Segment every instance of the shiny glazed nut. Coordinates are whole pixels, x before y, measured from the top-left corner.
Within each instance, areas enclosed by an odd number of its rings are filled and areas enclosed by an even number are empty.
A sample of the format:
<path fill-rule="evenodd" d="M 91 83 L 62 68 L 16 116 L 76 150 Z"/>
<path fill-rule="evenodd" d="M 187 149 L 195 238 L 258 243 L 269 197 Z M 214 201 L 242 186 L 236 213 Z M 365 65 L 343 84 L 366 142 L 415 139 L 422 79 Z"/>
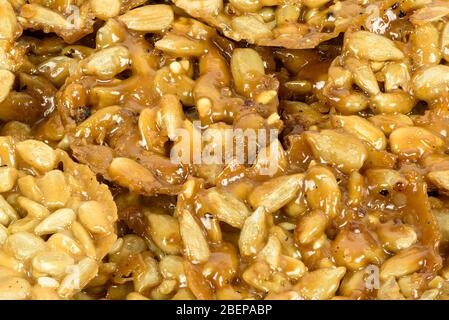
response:
<path fill-rule="evenodd" d="M 49 146 L 42 142 L 34 140 L 27 140 L 17 144 L 16 148 L 19 156 L 27 163 L 33 167 L 39 170 L 44 172 L 50 170 L 54 168 L 56 164 L 56 157 L 55 153 Z"/>
<path fill-rule="evenodd" d="M 444 141 L 437 135 L 423 128 L 417 127 L 408 127 L 406 128 L 399 128 L 390 134 L 390 147 L 392 152 L 404 158 L 417 159 L 426 153 L 434 152 L 440 149 L 444 146 Z"/>
<path fill-rule="evenodd" d="M 285 176 L 272 179 L 260 185 L 252 191 L 248 198 L 249 202 L 253 208 L 264 207 L 269 212 L 274 212 L 280 209 L 294 198 L 302 187 L 304 177 L 301 173 L 297 175 Z"/>
<path fill-rule="evenodd" d="M 162 30 L 168 28 L 174 20 L 174 16 L 173 11 L 171 7 L 167 5 L 147 5 L 130 11 L 119 17 L 119 20 L 123 22 L 129 29 L 137 31 L 153 32 Z"/>
<path fill-rule="evenodd" d="M 385 135 L 378 129 L 366 120 L 360 117 L 356 116 L 334 116 L 330 119 L 335 127 L 340 127 L 359 138 L 360 139 L 365 141 L 369 144 L 376 149 L 380 150 L 385 149 L 387 142 Z"/>
<path fill-rule="evenodd" d="M 385 37 L 370 32 L 364 31 L 359 31 L 350 35 L 347 44 L 349 50 L 355 55 L 360 58 L 369 60 L 378 61 L 398 60 L 403 58 L 404 54 L 395 46 L 394 42 Z"/>
<path fill-rule="evenodd" d="M 116 238 L 115 231 L 116 207 L 106 186 L 98 183 L 93 173 L 86 167 L 75 163 L 62 150 L 55 150 L 40 141 L 28 140 L 14 144 L 19 160 L 17 168 L 6 166 L 1 169 L 22 175 L 16 191 L 18 197 L 0 197 L 2 230 L 7 230 L 7 233 L 2 232 L 1 265 L 13 270 L 21 271 L 17 283 L 27 283 L 32 293 L 22 296 L 18 287 L 16 295 L 10 296 L 17 299 L 50 297 L 54 299 L 70 298 L 82 289 L 97 273 L 98 263 L 111 248 Z M 77 206 L 68 207 L 73 200 L 82 196 L 87 200 L 92 199 L 94 203 L 101 203 L 108 216 L 106 232 L 102 233 L 100 238 L 87 232 L 83 234 L 77 228 L 78 224 L 77 219 L 84 221 L 96 221 L 100 216 L 98 210 L 89 210 L 83 213 Z M 80 268 L 80 286 L 73 286 L 73 281 L 78 281 L 74 276 L 79 276 L 73 268 Z M 35 177 L 26 174 L 25 168 L 41 169 L 37 171 L 32 171 Z M 0 295 L 10 294 L 7 288 L 2 288 Z M 47 171 L 55 166 L 59 162 L 61 169 Z M 14 206 L 22 213 L 22 217 L 17 215 Z M 4 178 L 5 185 L 12 181 Z M 90 262 L 82 259 L 91 256 Z M 5 188 L 2 192 L 9 193 Z M 85 266 L 86 274 L 82 273 Z M 43 285 L 49 289 L 43 290 Z M 96 228 L 90 228 L 95 232 Z"/>
<path fill-rule="evenodd" d="M 187 257 L 193 262 L 199 263 L 207 261 L 210 255 L 210 251 L 205 237 L 201 228 L 198 223 L 189 211 L 185 210 L 180 213 L 179 221 L 180 229 L 181 236 L 183 241 Z"/>
<path fill-rule="evenodd" d="M 203 197 L 205 204 L 210 212 L 215 215 L 216 215 L 218 219 L 225 222 L 234 227 L 241 229 L 247 217 L 251 214 L 248 208 L 245 203 L 230 193 L 219 190 L 209 189 L 205 196 Z"/>
<path fill-rule="evenodd" d="M 342 171 L 348 173 L 354 170 L 358 170 L 362 167 L 367 155 L 365 147 L 360 140 L 348 134 L 340 132 L 336 130 L 324 130 L 320 132 L 309 132 L 305 133 L 305 136 L 316 158 L 317 158 L 327 163 L 334 165 Z"/>
<path fill-rule="evenodd" d="M 437 98 L 442 95 L 445 95 L 448 90 L 448 75 L 449 67 L 442 65 L 435 66 L 431 66 L 424 68 L 416 73 L 412 80 L 413 89 L 416 96 L 420 99 L 429 102 Z"/>
<path fill-rule="evenodd" d="M 304 185 L 305 187 L 305 192 L 309 206 L 313 209 L 318 209 L 331 216 L 332 217 L 337 214 L 341 198 L 341 193 L 334 175 L 327 167 L 315 166 L 309 169 L 305 177 Z"/>
<path fill-rule="evenodd" d="M 257 254 L 261 249 L 264 244 L 267 235 L 267 231 L 266 212 L 264 207 L 259 207 L 246 219 L 241 232 L 239 239 L 239 248 L 242 255 L 249 256 Z"/>

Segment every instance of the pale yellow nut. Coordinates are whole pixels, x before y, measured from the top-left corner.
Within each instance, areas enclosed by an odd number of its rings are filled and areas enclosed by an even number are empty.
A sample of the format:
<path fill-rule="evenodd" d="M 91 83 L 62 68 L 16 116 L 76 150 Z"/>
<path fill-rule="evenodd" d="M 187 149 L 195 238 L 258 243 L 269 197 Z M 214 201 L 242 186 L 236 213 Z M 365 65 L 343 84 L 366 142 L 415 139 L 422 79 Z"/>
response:
<path fill-rule="evenodd" d="M 4 101 L 7 97 L 11 91 L 14 84 L 15 78 L 14 74 L 11 72 L 7 70 L 0 70 L 0 103 Z"/>
<path fill-rule="evenodd" d="M 180 74 L 183 69 L 180 63 L 176 61 L 175 61 L 171 63 L 170 63 L 169 67 L 171 72 L 175 74 Z"/>
<path fill-rule="evenodd" d="M 0 224 L 7 226 L 10 222 L 19 219 L 19 216 L 16 211 L 5 199 L 1 194 L 0 197 Z"/>
<path fill-rule="evenodd" d="M 179 225 L 178 221 L 176 218 L 169 215 L 156 214 L 150 213 L 146 213 L 145 215 L 149 225 L 147 231 L 151 237 L 151 238 L 160 249 L 168 254 L 176 254 L 180 253 L 181 249 L 181 237 Z"/>
<path fill-rule="evenodd" d="M 431 289 L 424 291 L 420 298 L 420 300 L 437 300 L 440 295 L 440 290 L 438 289 Z"/>
<path fill-rule="evenodd" d="M 83 71 L 89 75 L 95 75 L 100 78 L 109 79 L 122 72 L 128 68 L 131 63 L 131 59 L 129 51 L 125 46 L 119 45 L 99 50 L 84 61 Z"/>
<path fill-rule="evenodd" d="M 37 218 L 27 217 L 26 217 L 19 220 L 17 220 L 13 222 L 8 226 L 8 230 L 10 234 L 12 234 L 20 232 L 26 232 L 33 233 L 35 229 L 35 228 L 40 222 Z"/>
<path fill-rule="evenodd" d="M 184 259 L 179 256 L 171 255 L 167 255 L 162 258 L 159 265 L 162 276 L 166 279 L 172 279 L 177 280 L 180 284 L 184 284 L 186 281 L 186 277 L 184 269 L 184 265 L 183 263 Z"/>
<path fill-rule="evenodd" d="M 174 0 L 175 5 L 183 9 L 190 14 L 195 17 L 200 17 L 215 16 L 222 10 L 223 6 L 223 0 Z"/>
<path fill-rule="evenodd" d="M 298 293 L 306 299 L 311 300 L 324 300 L 332 298 L 335 294 L 339 286 L 341 280 L 346 273 L 346 269 L 343 267 L 339 267 L 334 269 L 328 268 L 319 269 L 311 272 L 306 273 L 299 281 L 294 288 Z"/>
<path fill-rule="evenodd" d="M 350 201 L 350 205 L 356 205 L 362 202 L 366 194 L 365 178 L 358 172 L 355 172 L 355 171 L 350 174 L 347 185 L 348 195 Z"/>
<path fill-rule="evenodd" d="M 436 26 L 431 23 L 426 23 L 428 24 L 416 26 L 410 36 L 410 42 L 412 51 L 412 55 L 411 55 L 415 65 L 420 66 L 426 65 L 439 64 L 441 58 L 440 37 L 440 33 Z"/>
<path fill-rule="evenodd" d="M 17 202 L 20 206 L 22 208 L 27 212 L 27 217 L 35 218 L 39 219 L 43 219 L 49 216 L 50 212 L 46 207 L 32 200 L 21 196 L 17 198 Z"/>
<path fill-rule="evenodd" d="M 348 273 L 346 274 L 341 283 L 339 289 L 339 294 L 345 296 L 349 296 L 353 295 L 354 292 L 362 292 L 364 291 L 366 287 L 366 283 L 365 279 L 367 271 L 363 270 Z"/>
<path fill-rule="evenodd" d="M 273 8 L 269 7 L 265 7 L 258 11 L 258 15 L 263 19 L 263 21 L 267 23 L 273 21 L 275 18 L 275 11 Z"/>
<path fill-rule="evenodd" d="M 399 128 L 390 135 L 390 147 L 392 152 L 400 156 L 400 157 L 415 160 L 427 153 L 435 152 L 442 148 L 445 144 L 442 138 L 426 129 L 418 127 L 406 127 L 404 128 Z"/>
<path fill-rule="evenodd" d="M 438 188 L 444 191 L 448 192 L 449 190 L 449 170 L 443 170 L 441 171 L 434 171 L 427 174 L 427 177 L 429 180 L 431 182 Z"/>
<path fill-rule="evenodd" d="M 403 251 L 387 260 L 382 264 L 380 273 L 381 279 L 386 279 L 391 276 L 398 277 L 404 276 L 410 274 L 419 270 L 425 265 L 425 260 L 428 253 L 427 249 L 413 248 L 413 247 Z"/>
<path fill-rule="evenodd" d="M 248 208 L 245 203 L 230 193 L 225 191 L 214 189 L 209 189 L 205 195 L 202 199 L 210 212 L 215 215 L 218 219 L 227 223 L 232 226 L 238 228 L 242 228 L 243 224 L 247 217 L 251 214 Z"/>
<path fill-rule="evenodd" d="M 447 62 L 449 59 L 449 22 L 446 22 L 443 29 L 441 33 L 441 41 L 440 46 L 442 50 L 443 57 Z"/>
<path fill-rule="evenodd" d="M 340 170 L 345 173 L 350 173 L 351 171 L 358 170 L 362 167 L 367 157 L 367 151 L 361 140 L 349 134 L 340 132 L 336 130 L 329 130 L 327 129 L 320 132 L 306 132 L 305 137 L 312 150 L 313 153 L 316 158 L 336 166 Z"/>
<path fill-rule="evenodd" d="M 141 165 L 135 161 L 127 158 L 115 158 L 108 169 L 108 172 L 112 180 L 122 186 L 129 188 L 132 190 L 139 191 L 136 189 L 141 189 L 146 191 L 146 187 L 155 184 L 156 179 L 151 172 Z"/>
<path fill-rule="evenodd" d="M 60 87 L 64 84 L 67 78 L 76 66 L 77 60 L 70 58 L 66 56 L 56 56 L 43 62 L 37 67 L 37 71 L 42 75 L 51 81 L 55 86 Z M 58 69 L 58 72 L 53 71 Z"/>
<path fill-rule="evenodd" d="M 96 17 L 106 21 L 107 20 L 114 17 L 118 16 L 120 12 L 121 2 L 120 0 L 89 0 L 92 10 Z"/>
<path fill-rule="evenodd" d="M 38 185 L 43 197 L 42 203 L 48 208 L 52 210 L 57 209 L 64 207 L 69 200 L 71 193 L 70 187 L 67 182 L 67 179 L 63 172 L 59 170 L 53 170 L 48 172 L 43 176 L 37 179 L 37 185 Z"/>
<path fill-rule="evenodd" d="M 31 291 L 31 300 L 61 300 L 61 298 L 56 292 L 55 285 L 55 287 L 45 287 L 38 283 L 38 284 L 33 287 Z M 47 277 L 42 277 L 45 278 L 49 278 Z"/>
<path fill-rule="evenodd" d="M 236 9 L 243 12 L 255 12 L 261 9 L 262 5 L 263 7 L 262 1 L 258 0 L 229 0 L 230 4 Z"/>
<path fill-rule="evenodd" d="M 5 166 L 16 167 L 16 162 L 15 143 L 14 139 L 10 136 L 1 136 L 0 139 L 0 164 L 1 166 Z"/>
<path fill-rule="evenodd" d="M 353 78 L 354 82 L 364 91 L 371 95 L 377 95 L 380 91 L 379 86 L 375 75 L 368 63 L 352 57 L 348 57 L 345 61 L 345 66 L 351 71 Z"/>
<path fill-rule="evenodd" d="M 108 106 L 97 111 L 90 116 L 78 126 L 76 132 L 76 136 L 82 138 L 95 138 L 98 143 L 102 143 L 106 131 L 110 130 L 111 126 L 116 125 L 118 120 L 117 119 L 120 113 L 121 109 L 119 106 Z"/>
<path fill-rule="evenodd" d="M 45 7 L 38 4 L 24 4 L 20 9 L 20 17 L 24 18 L 29 23 L 42 25 L 54 28 L 63 29 L 70 29 L 74 27 L 72 23 L 62 15 L 50 9 Z"/>
<path fill-rule="evenodd" d="M 31 294 L 32 287 L 28 281 L 22 278 L 16 277 L 9 277 L 0 279 L 0 300 L 23 300 L 28 299 Z"/>
<path fill-rule="evenodd" d="M 367 118 L 371 123 L 383 131 L 385 135 L 390 135 L 394 130 L 398 128 L 403 127 L 413 126 L 413 122 L 409 116 L 402 114 L 385 114 L 381 115 L 377 115 Z"/>
<path fill-rule="evenodd" d="M 337 264 L 343 266 L 352 271 L 367 267 L 371 264 L 379 264 L 384 258 L 384 252 L 379 242 L 375 236 L 367 230 L 365 226 L 354 222 L 344 229 L 339 232 L 339 233 L 332 243 L 332 248 L 333 256 Z"/>
<path fill-rule="evenodd" d="M 330 1 L 331 0 L 304 0 L 302 3 L 306 6 L 310 8 L 318 8 L 324 5 Z"/>
<path fill-rule="evenodd" d="M 20 142 L 16 145 L 16 149 L 19 155 L 26 163 L 39 170 L 43 172 L 49 171 L 55 167 L 57 161 L 57 157 L 54 151 L 51 147 L 47 145 L 43 142 L 35 140 L 27 140 Z"/>
<path fill-rule="evenodd" d="M 37 179 L 33 176 L 29 175 L 25 175 L 25 176 L 19 178 L 17 182 L 20 191 L 23 195 L 24 196 L 34 201 L 39 203 L 43 203 L 44 199 L 42 192 L 37 182 Z"/>
<path fill-rule="evenodd" d="M 354 114 L 366 109 L 369 101 L 367 97 L 362 93 L 358 92 L 354 92 L 347 89 L 342 90 L 337 90 L 331 94 L 336 95 L 331 97 L 330 102 L 331 106 L 336 108 L 339 111 L 344 114 Z"/>
<path fill-rule="evenodd" d="M 96 259 L 97 257 L 96 247 L 91 235 L 84 227 L 82 224 L 77 221 L 73 221 L 72 226 L 71 224 L 71 229 L 73 236 L 73 238 L 77 241 L 84 252 L 89 258 Z"/>
<path fill-rule="evenodd" d="M 62 252 L 54 251 L 45 251 L 37 254 L 32 260 L 32 266 L 34 270 L 47 275 L 58 278 L 64 275 L 68 270 L 70 266 L 74 265 L 75 261 L 71 256 L 66 253 Z"/>
<path fill-rule="evenodd" d="M 6 0 L 0 0 L 0 13 L 1 11 L 0 20 L 0 40 L 5 40 L 12 41 L 20 34 L 21 30 L 19 23 L 17 21 L 13 6 L 11 6 L 10 2 Z M 2 102 L 1 95 L 0 96 L 0 102 Z M 0 81 L 4 79 L 1 76 Z"/>
<path fill-rule="evenodd" d="M 8 273 L 2 272 L 2 276 L 10 274 L 10 275 L 14 275 L 23 276 L 24 267 L 25 267 L 23 262 L 18 259 L 17 259 L 10 254 L 11 253 L 4 250 L 0 250 L 0 271 L 2 271 L 6 268 L 10 272 Z"/>
<path fill-rule="evenodd" d="M 63 208 L 56 211 L 43 220 L 35 229 L 35 233 L 39 235 L 51 234 L 61 230 L 69 226 L 74 221 L 76 217 L 75 212 L 71 209 L 67 208 Z"/>
<path fill-rule="evenodd" d="M 82 204 L 78 209 L 78 216 L 79 220 L 87 229 L 89 231 L 94 234 L 101 235 L 112 233 L 114 229 L 114 225 L 112 219 L 108 215 L 104 206 L 100 203 L 96 201 L 89 201 Z"/>
<path fill-rule="evenodd" d="M 378 227 L 376 231 L 384 247 L 388 250 L 392 252 L 398 252 L 401 250 L 408 248 L 417 242 L 417 236 L 416 232 L 413 227 L 408 225 L 398 224 L 383 224 Z"/>
<path fill-rule="evenodd" d="M 205 50 L 207 50 L 207 47 L 204 41 L 195 40 L 182 35 L 170 33 L 167 34 L 161 39 L 155 42 L 155 47 L 165 53 L 176 56 L 185 57 L 198 57 L 204 54 Z"/>
<path fill-rule="evenodd" d="M 353 84 L 353 76 L 351 72 L 339 66 L 331 66 L 328 71 L 328 75 L 329 79 L 336 87 L 337 88 L 342 88 L 351 89 L 351 85 Z"/>
<path fill-rule="evenodd" d="M 429 22 L 435 22 L 439 20 L 445 16 L 449 14 L 449 7 L 444 3 L 438 3 L 433 4 L 431 0 L 404 0 L 404 8 L 407 8 L 407 11 L 411 9 L 417 9 L 410 18 L 410 21 L 415 25 L 421 26 L 422 25 L 429 24 Z"/>
<path fill-rule="evenodd" d="M 157 286 L 162 280 L 159 270 L 157 261 L 153 257 L 151 252 L 146 252 L 141 255 L 144 266 L 141 270 L 138 270 L 134 273 L 137 274 L 133 277 L 134 287 L 138 292 L 144 292 L 150 288 Z"/>
<path fill-rule="evenodd" d="M 354 135 L 360 139 L 365 141 L 377 150 L 381 150 L 385 149 L 387 144 L 387 140 L 385 136 L 381 130 L 377 128 L 367 120 L 361 117 L 357 116 L 331 116 L 331 122 L 333 126 L 337 128 L 341 127 L 346 131 Z"/>
<path fill-rule="evenodd" d="M 161 113 L 161 121 L 167 132 L 168 137 L 173 141 L 177 138 L 177 130 L 183 129 L 183 126 L 185 118 L 184 112 L 181 104 L 177 96 L 171 94 L 167 94 L 162 97 L 160 102 L 161 106 L 160 115 Z"/>
<path fill-rule="evenodd" d="M 285 255 L 281 255 L 280 260 L 280 267 L 286 274 L 289 278 L 293 280 L 297 280 L 303 276 L 306 272 L 307 268 L 303 262 L 297 258 L 295 258 Z"/>
<path fill-rule="evenodd" d="M 277 293 L 284 292 L 292 287 L 291 286 L 288 276 L 283 272 L 273 272 L 273 271 L 268 263 L 264 261 L 258 261 L 253 263 L 244 271 L 242 276 L 243 280 L 251 286 L 263 292 L 270 292 Z"/>
<path fill-rule="evenodd" d="M 285 4 L 287 5 L 279 6 L 277 7 L 275 13 L 276 22 L 277 26 L 286 25 L 297 22 L 300 16 L 301 11 L 299 6 L 294 4 Z"/>
<path fill-rule="evenodd" d="M 209 98 L 205 97 L 198 99 L 197 103 L 196 104 L 199 115 L 200 115 L 202 118 L 212 114 L 212 102 Z"/>
<path fill-rule="evenodd" d="M 264 207 L 269 212 L 276 212 L 295 198 L 303 184 L 304 177 L 301 173 L 296 175 L 291 175 L 275 178 L 265 182 L 254 189 L 250 194 L 248 198 L 248 201 L 253 208 Z"/>
<path fill-rule="evenodd" d="M 273 35 L 269 25 L 259 20 L 253 16 L 248 15 L 246 16 L 239 16 L 232 19 L 231 25 L 233 29 L 241 38 L 246 40 L 251 43 L 255 43 L 257 41 L 261 39 L 268 38 L 272 38 Z"/>
<path fill-rule="evenodd" d="M 25 232 L 19 232 L 13 234 L 9 236 L 5 243 L 4 247 L 5 251 L 9 253 L 17 259 L 24 261 L 33 258 L 37 253 L 42 251 L 46 249 L 46 245 L 44 241 L 39 237 L 31 233 Z"/>
<path fill-rule="evenodd" d="M 338 213 L 341 197 L 341 193 L 335 176 L 330 169 L 320 166 L 313 166 L 307 171 L 304 181 L 305 193 L 307 197 L 307 202 L 311 209 L 318 209 L 332 217 Z"/>
<path fill-rule="evenodd" d="M 0 225 L 0 246 L 2 246 L 6 240 L 8 236 L 8 229 L 1 224 Z"/>
<path fill-rule="evenodd" d="M 375 61 L 371 61 L 370 64 L 371 69 L 375 72 L 377 72 L 381 70 L 385 65 L 387 63 L 380 61 L 381 62 Z"/>
<path fill-rule="evenodd" d="M 259 103 L 263 104 L 267 104 L 273 101 L 273 100 L 277 95 L 277 91 L 273 90 L 268 90 L 270 91 L 264 91 L 259 94 L 256 98 L 256 101 Z"/>
<path fill-rule="evenodd" d="M 98 271 L 98 263 L 94 259 L 88 258 L 84 258 L 73 268 L 71 268 L 72 271 L 68 273 L 66 277 L 62 281 L 60 286 L 57 291 L 59 295 L 65 298 L 70 298 L 74 293 L 78 292 L 83 288 L 97 275 Z"/>
<path fill-rule="evenodd" d="M 374 193 L 378 193 L 386 190 L 387 191 L 401 190 L 407 185 L 407 181 L 398 171 L 390 169 L 368 169 L 365 174 L 367 182 L 367 186 L 370 191 Z"/>
<path fill-rule="evenodd" d="M 265 74 L 265 70 L 263 61 L 258 52 L 253 49 L 247 48 L 239 48 L 234 50 L 231 60 L 231 69 L 233 78 L 237 89 L 241 94 L 245 94 L 248 90 L 248 86 L 250 85 L 251 81 L 254 81 L 254 78 Z"/>
<path fill-rule="evenodd" d="M 328 223 L 328 219 L 324 213 L 320 210 L 313 210 L 312 212 L 300 218 L 297 224 L 295 232 L 295 240 L 301 244 L 305 244 L 310 243 L 319 239 L 323 234 Z"/>
<path fill-rule="evenodd" d="M 377 114 L 395 114 L 399 113 L 406 114 L 412 110 L 415 105 L 415 98 L 406 92 L 400 91 L 385 93 L 380 93 L 372 97 L 369 102 L 370 109 Z"/>
<path fill-rule="evenodd" d="M 208 260 L 210 256 L 210 250 L 206 239 L 202 229 L 191 213 L 187 210 L 184 210 L 180 213 L 179 218 L 180 232 L 184 245 L 185 249 L 185 253 L 188 259 L 193 262 L 204 262 Z"/>
<path fill-rule="evenodd" d="M 277 237 L 277 236 L 273 234 L 269 236 L 267 241 L 265 245 L 261 251 L 256 256 L 257 260 L 265 261 L 266 262 L 274 269 L 279 268 L 280 263 L 281 261 L 281 257 L 282 245 L 280 241 Z"/>
<path fill-rule="evenodd" d="M 65 234 L 61 233 L 56 233 L 50 237 L 47 241 L 47 246 L 53 250 L 65 252 L 71 256 L 78 258 L 82 257 L 83 253 L 81 246 L 71 237 Z"/>
<path fill-rule="evenodd" d="M 399 60 L 403 58 L 405 54 L 395 46 L 394 42 L 386 37 L 373 33 L 366 31 L 358 31 L 349 35 L 347 42 L 347 48 L 355 55 L 360 58 L 369 60 L 378 61 Z"/>
<path fill-rule="evenodd" d="M 405 300 L 404 296 L 402 294 L 399 286 L 395 278 L 395 277 L 392 276 L 387 278 L 383 282 L 377 293 L 377 298 L 383 300 Z"/>
<path fill-rule="evenodd" d="M 132 234 L 128 234 L 121 238 L 121 242 L 119 238 L 111 247 L 109 255 L 109 261 L 112 263 L 118 263 L 127 257 L 127 256 L 137 254 L 143 252 L 148 249 L 147 245 L 144 239 L 136 235 Z"/>
<path fill-rule="evenodd" d="M 444 95 L 449 91 L 449 66 L 443 65 L 439 65 L 435 66 L 430 66 L 422 69 L 415 73 L 412 79 L 412 88 L 414 93 L 418 99 L 430 102 L 435 99 Z"/>
<path fill-rule="evenodd" d="M 133 292 L 129 293 L 126 297 L 126 300 L 150 300 L 150 299 L 143 295 L 137 292 Z"/>

